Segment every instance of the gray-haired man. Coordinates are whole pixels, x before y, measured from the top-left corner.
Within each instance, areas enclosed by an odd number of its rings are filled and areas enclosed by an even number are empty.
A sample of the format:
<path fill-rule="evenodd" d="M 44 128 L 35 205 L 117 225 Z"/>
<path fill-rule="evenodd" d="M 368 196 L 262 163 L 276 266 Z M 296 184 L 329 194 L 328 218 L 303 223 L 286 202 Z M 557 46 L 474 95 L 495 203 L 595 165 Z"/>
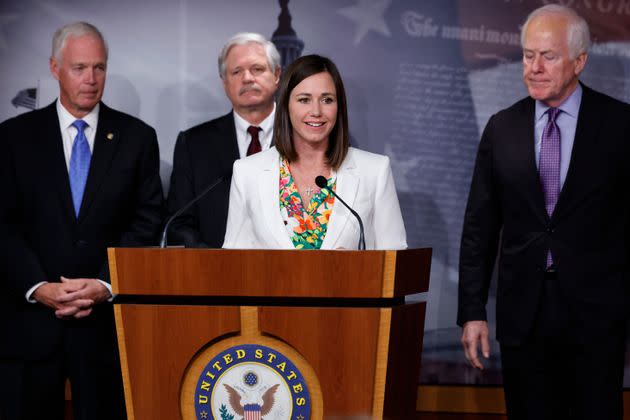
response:
<path fill-rule="evenodd" d="M 117 349 L 106 252 L 107 247 L 155 244 L 160 226 L 163 201 L 159 170 L 159 153 L 155 131 L 138 119 L 109 108 L 101 102 L 107 70 L 107 47 L 102 35 L 92 24 L 80 22 L 62 26 L 54 35 L 50 70 L 59 83 L 59 99 L 43 108 L 17 116 L 0 124 L 0 190 L 4 196 L 0 203 L 0 407 L 0 419 L 64 419 L 64 393 L 66 377 L 70 380 L 75 420 L 120 419 L 125 417 L 122 381 Z"/>
<path fill-rule="evenodd" d="M 223 116 L 196 126 L 180 133 L 175 147 L 168 204 L 168 210 L 171 215 L 198 195 L 211 183 L 230 171 L 235 160 L 268 148 L 272 142 L 275 107 L 274 95 L 278 86 L 281 69 L 280 56 L 274 45 L 259 34 L 251 33 L 239 33 L 230 38 L 220 53 L 218 63 L 225 91 L 233 107 L 231 112 Z M 179 217 L 172 225 L 170 237 L 171 242 L 192 246 L 217 248 L 222 246 L 226 226 L 230 183 L 228 178 Z"/>
<path fill-rule="evenodd" d="M 533 420 L 548 419 L 621 419 L 623 371 L 628 310 L 630 237 L 629 158 L 630 106 L 589 88 L 578 81 L 586 63 L 590 37 L 587 23 L 570 8 L 553 4 L 532 11 L 522 28 L 523 79 L 530 96 L 490 117 L 480 143 L 465 218 L 461 245 L 458 324 L 463 327 L 462 338 L 466 357 L 474 367 L 483 368 L 479 352 L 489 358 L 489 333 L 485 309 L 496 252 L 500 247 L 496 318 L 508 418 Z"/>

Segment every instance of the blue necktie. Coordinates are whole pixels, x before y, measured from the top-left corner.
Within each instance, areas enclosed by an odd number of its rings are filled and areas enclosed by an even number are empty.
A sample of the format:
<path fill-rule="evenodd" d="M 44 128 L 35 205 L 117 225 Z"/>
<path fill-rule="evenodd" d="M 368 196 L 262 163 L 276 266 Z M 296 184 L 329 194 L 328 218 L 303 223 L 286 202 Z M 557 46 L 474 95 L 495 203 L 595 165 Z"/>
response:
<path fill-rule="evenodd" d="M 70 184 L 75 212 L 76 217 L 78 218 L 84 191 L 88 175 L 91 158 L 91 154 L 88 142 L 83 130 L 89 125 L 84 120 L 75 120 L 72 124 L 78 131 L 73 144 L 70 162 L 69 172 Z"/>

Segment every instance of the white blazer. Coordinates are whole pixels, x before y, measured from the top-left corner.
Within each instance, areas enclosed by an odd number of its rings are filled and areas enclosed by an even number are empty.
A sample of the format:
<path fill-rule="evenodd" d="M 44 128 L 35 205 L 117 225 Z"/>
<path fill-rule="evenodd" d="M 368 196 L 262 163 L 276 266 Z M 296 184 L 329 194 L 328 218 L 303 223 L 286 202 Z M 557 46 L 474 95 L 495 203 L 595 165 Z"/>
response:
<path fill-rule="evenodd" d="M 280 212 L 279 194 L 280 155 L 273 147 L 266 151 L 235 161 L 230 191 L 228 220 L 223 248 L 256 249 L 295 249 Z M 407 247 L 406 234 L 388 157 L 351 148 L 337 173 L 336 193 L 361 216 L 365 230 L 366 249 L 403 249 Z M 359 225 L 356 219 L 339 200 L 335 200 L 321 249 L 358 249 Z"/>

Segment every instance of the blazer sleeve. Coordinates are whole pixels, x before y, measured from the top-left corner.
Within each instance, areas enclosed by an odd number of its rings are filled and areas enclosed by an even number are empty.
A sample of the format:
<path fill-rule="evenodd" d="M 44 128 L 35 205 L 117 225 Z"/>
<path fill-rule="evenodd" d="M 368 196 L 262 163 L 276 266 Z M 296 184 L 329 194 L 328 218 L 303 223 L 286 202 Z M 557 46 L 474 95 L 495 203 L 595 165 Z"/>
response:
<path fill-rule="evenodd" d="M 23 221 L 20 213 L 15 165 L 9 139 L 13 135 L 13 131 L 9 126 L 10 122 L 0 123 L 0 145 L 3 150 L 0 154 L 0 189 L 3 193 L 3 198 L 0 202 L 0 280 L 2 284 L 0 288 L 0 293 L 8 292 L 17 299 L 25 299 L 25 294 L 31 287 L 40 282 L 49 280 L 37 256 L 28 244 L 20 230 Z"/>
<path fill-rule="evenodd" d="M 159 148 L 155 130 L 148 127 L 144 134 L 145 141 L 138 164 L 139 179 L 135 196 L 132 198 L 134 202 L 133 210 L 129 225 L 121 240 L 120 246 L 143 246 L 156 244 L 161 225 L 164 207 L 163 191 L 159 171 L 160 164 L 159 155 Z"/>
<path fill-rule="evenodd" d="M 169 217 L 196 197 L 193 175 L 192 171 L 193 165 L 190 153 L 188 141 L 184 132 L 180 132 L 176 141 L 173 159 L 173 166 L 167 203 L 168 213 Z M 196 219 L 195 214 L 192 207 L 185 211 L 174 220 L 171 225 L 169 235 L 169 243 L 179 244 L 183 244 L 188 247 L 205 247 L 206 245 L 201 242 L 201 237 L 198 228 L 199 223 Z"/>
<path fill-rule="evenodd" d="M 241 159 L 234 162 L 229 198 L 229 207 L 225 238 L 222 248 L 228 248 L 249 249 L 254 248 L 254 235 L 253 222 L 249 212 L 249 201 L 247 195 L 247 185 L 258 185 L 255 180 L 251 183 L 247 183 L 247 171 Z"/>
<path fill-rule="evenodd" d="M 502 224 L 499 197 L 493 179 L 493 156 L 492 139 L 494 135 L 495 115 L 489 121 L 485 128 L 479 145 L 464 219 L 464 223 L 461 241 L 458 296 L 458 311 L 457 322 L 461 327 L 466 321 L 477 320 L 487 320 L 486 305 Z"/>
<path fill-rule="evenodd" d="M 407 249 L 406 233 L 394 181 L 389 158 L 385 156 L 385 163 L 377 179 L 375 198 L 374 218 L 373 218 L 375 237 L 375 249 Z"/>
<path fill-rule="evenodd" d="M 145 126 L 133 134 L 143 139 L 138 162 L 138 179 L 134 196 L 129 198 L 133 203 L 129 216 L 129 221 L 120 238 L 119 243 L 115 246 L 127 247 L 156 245 L 161 228 L 164 211 L 164 202 L 162 186 L 159 171 L 160 162 L 159 157 L 159 149 L 155 129 Z M 109 282 L 109 269 L 106 261 L 99 274 L 99 279 Z"/>

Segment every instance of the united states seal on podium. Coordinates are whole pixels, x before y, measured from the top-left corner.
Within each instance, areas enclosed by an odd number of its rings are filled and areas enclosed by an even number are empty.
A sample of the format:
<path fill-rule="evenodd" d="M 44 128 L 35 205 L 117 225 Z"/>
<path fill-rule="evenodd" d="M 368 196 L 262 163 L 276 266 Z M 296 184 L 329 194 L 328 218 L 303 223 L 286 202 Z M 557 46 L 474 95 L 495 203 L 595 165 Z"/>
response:
<path fill-rule="evenodd" d="M 197 419 L 236 420 L 309 419 L 311 411 L 311 399 L 306 380 L 294 362 L 277 349 L 268 346 L 255 344 L 243 344 L 230 347 L 219 353 L 206 364 L 198 378 L 195 390 L 195 411 Z"/>

